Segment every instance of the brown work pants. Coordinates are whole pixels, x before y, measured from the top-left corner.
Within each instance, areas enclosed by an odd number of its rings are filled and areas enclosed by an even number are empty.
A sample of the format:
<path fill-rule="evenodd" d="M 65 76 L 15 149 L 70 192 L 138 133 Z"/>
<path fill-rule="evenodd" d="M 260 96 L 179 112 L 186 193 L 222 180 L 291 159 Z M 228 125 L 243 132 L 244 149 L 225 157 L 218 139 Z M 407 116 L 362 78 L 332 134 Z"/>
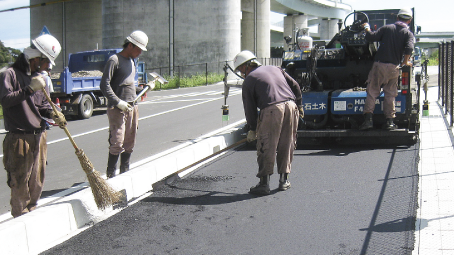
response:
<path fill-rule="evenodd" d="M 367 84 L 367 95 L 363 113 L 374 113 L 376 99 L 380 94 L 382 87 L 384 92 L 383 111 L 386 118 L 395 118 L 395 98 L 398 94 L 397 85 L 398 84 L 399 70 L 396 65 L 389 63 L 385 63 L 375 62 L 368 76 Z"/>
<path fill-rule="evenodd" d="M 132 153 L 136 141 L 136 137 L 138 126 L 138 122 L 139 116 L 138 111 L 138 107 L 136 104 L 131 112 L 124 112 L 116 107 L 108 108 L 107 110 L 107 114 L 109 121 L 109 153 L 114 155 L 118 155 L 124 152 L 128 153 Z"/>
<path fill-rule="evenodd" d="M 13 217 L 17 217 L 35 209 L 42 192 L 47 158 L 47 134 L 45 131 L 40 134 L 19 134 L 7 133 L 3 142 L 3 161 L 6 172 L 7 170 L 8 185 L 11 189 L 11 198 L 10 203 L 12 208 L 11 213 Z"/>
<path fill-rule="evenodd" d="M 259 168 L 257 176 L 258 178 L 273 174 L 275 161 L 277 164 L 277 170 L 279 174 L 291 172 L 291 165 L 293 158 L 293 153 L 296 146 L 297 130 L 299 114 L 296 104 L 292 101 L 285 102 L 269 106 L 261 110 L 257 126 L 257 160 Z"/>

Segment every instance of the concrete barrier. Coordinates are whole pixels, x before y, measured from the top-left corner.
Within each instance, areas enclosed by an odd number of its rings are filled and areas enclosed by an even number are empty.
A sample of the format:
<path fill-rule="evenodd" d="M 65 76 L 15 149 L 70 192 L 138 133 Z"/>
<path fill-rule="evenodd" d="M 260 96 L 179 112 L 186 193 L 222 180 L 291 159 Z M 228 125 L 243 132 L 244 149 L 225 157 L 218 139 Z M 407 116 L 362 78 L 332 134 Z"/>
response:
<path fill-rule="evenodd" d="M 34 211 L 17 218 L 4 222 L 0 226 L 0 254 L 37 254 L 95 224 L 119 212 L 122 208 L 116 209 L 110 207 L 103 211 L 97 209 L 90 187 L 84 189 L 39 207 Z M 245 121 L 243 120 L 196 139 L 184 145 L 161 154 L 131 165 L 131 170 L 108 181 L 111 186 L 127 195 L 126 202 L 139 197 L 151 191 L 153 184 L 170 176 L 176 172 L 240 140 L 242 135 Z"/>

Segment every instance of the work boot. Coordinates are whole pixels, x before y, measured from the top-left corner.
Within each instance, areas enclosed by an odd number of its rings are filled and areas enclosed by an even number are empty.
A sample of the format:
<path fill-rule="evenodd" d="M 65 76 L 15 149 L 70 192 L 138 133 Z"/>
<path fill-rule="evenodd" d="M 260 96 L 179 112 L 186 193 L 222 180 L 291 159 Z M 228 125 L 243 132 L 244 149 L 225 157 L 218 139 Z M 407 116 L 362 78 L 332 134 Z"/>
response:
<path fill-rule="evenodd" d="M 359 128 L 361 130 L 365 130 L 372 129 L 373 127 L 373 114 L 371 113 L 367 113 L 363 116 L 365 116 L 365 120 Z"/>
<path fill-rule="evenodd" d="M 124 173 L 125 172 L 129 171 L 129 166 L 131 153 L 122 152 L 120 158 L 120 174 Z"/>
<path fill-rule="evenodd" d="M 260 181 L 256 186 L 252 187 L 251 187 L 249 192 L 250 194 L 261 195 L 269 195 L 270 193 L 270 189 L 269 185 L 270 175 L 268 175 L 264 177 L 260 177 Z"/>
<path fill-rule="evenodd" d="M 382 128 L 386 130 L 394 130 L 398 128 L 396 124 L 394 124 L 393 119 L 394 118 L 388 118 L 387 117 L 386 122 L 383 126 Z"/>
<path fill-rule="evenodd" d="M 117 163 L 119 156 L 120 155 L 116 155 L 109 153 L 108 162 L 107 170 L 106 172 L 107 178 L 111 178 L 115 177 L 115 174 Z"/>
<path fill-rule="evenodd" d="M 279 185 L 279 189 L 280 191 L 284 191 L 290 188 L 291 186 L 290 182 L 288 180 L 288 173 L 282 173 L 280 174 Z"/>

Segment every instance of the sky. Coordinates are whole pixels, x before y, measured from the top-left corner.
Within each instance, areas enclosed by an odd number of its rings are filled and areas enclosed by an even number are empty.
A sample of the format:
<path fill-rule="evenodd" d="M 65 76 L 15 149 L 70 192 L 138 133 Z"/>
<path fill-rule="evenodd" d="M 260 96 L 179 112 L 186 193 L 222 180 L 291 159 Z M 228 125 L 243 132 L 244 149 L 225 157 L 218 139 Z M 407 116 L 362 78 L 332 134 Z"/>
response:
<path fill-rule="evenodd" d="M 370 0 L 341 0 L 343 3 L 351 5 L 354 10 L 398 9 L 403 8 L 415 8 L 415 22 L 417 26 L 421 26 L 423 32 L 454 32 L 454 1 L 452 0 Z M 30 45 L 30 28 L 29 9 L 22 9 L 22 10 L 3 12 L 0 13 L 0 39 L 7 47 L 11 47 L 17 49 L 22 49 Z M 0 0 L 0 10 L 2 10 L 29 5 L 29 0 Z M 272 15 L 272 23 L 275 23 L 276 18 L 282 18 L 278 15 Z M 47 2 L 50 0 L 42 0 L 42 2 Z M 38 8 L 46 8 L 44 7 L 35 7 Z"/>

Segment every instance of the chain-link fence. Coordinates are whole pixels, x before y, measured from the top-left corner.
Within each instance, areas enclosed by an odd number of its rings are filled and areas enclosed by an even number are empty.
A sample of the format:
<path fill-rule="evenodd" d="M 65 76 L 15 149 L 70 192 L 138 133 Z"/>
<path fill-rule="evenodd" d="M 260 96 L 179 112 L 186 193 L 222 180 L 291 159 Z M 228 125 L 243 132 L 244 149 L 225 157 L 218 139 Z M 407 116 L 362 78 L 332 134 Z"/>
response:
<path fill-rule="evenodd" d="M 167 78 L 172 78 L 176 79 L 177 83 L 177 87 L 184 87 L 188 84 L 184 84 L 189 80 L 185 78 L 194 78 L 196 75 L 198 79 L 204 79 L 204 84 L 206 85 L 210 84 L 210 77 L 214 75 L 224 75 L 224 71 L 223 68 L 227 62 L 233 68 L 233 61 L 224 61 L 220 62 L 212 62 L 180 65 L 176 65 L 172 68 L 168 66 L 166 67 L 156 67 L 146 68 L 146 73 L 155 72 Z M 259 58 L 258 61 L 264 65 L 270 65 L 281 66 L 282 62 L 282 58 Z M 223 80 L 221 78 L 219 81 Z"/>
<path fill-rule="evenodd" d="M 438 79 L 439 83 L 438 92 L 438 97 L 442 102 L 442 106 L 444 106 L 445 114 L 450 114 L 450 125 L 452 128 L 453 124 L 454 100 L 453 93 L 454 83 L 453 85 L 454 77 L 453 63 L 454 59 L 454 41 L 449 42 L 444 42 L 440 44 L 439 49 L 439 73 Z"/>

